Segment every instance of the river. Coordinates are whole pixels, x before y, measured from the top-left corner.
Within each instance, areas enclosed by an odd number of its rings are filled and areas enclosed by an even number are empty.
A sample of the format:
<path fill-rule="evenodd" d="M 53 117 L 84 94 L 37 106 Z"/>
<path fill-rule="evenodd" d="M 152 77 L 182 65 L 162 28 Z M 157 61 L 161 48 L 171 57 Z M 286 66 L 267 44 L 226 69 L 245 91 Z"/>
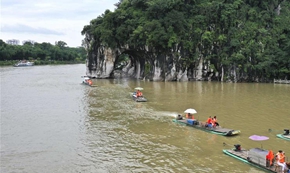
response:
<path fill-rule="evenodd" d="M 77 65 L 68 65 L 21 67 L 0 67 L 1 75 L 1 173 L 46 173 L 82 172 L 107 173 L 145 173 L 149 172 L 176 173 L 201 173 L 205 172 L 218 173 L 258 173 L 262 171 L 223 154 L 222 149 L 233 148 L 233 144 L 241 144 L 242 148 L 262 147 L 266 149 L 271 149 L 275 152 L 281 149 L 285 151 L 290 162 L 290 142 L 277 138 L 276 134 L 283 133 L 283 129 L 290 128 L 290 85 L 282 84 L 241 83 L 197 82 L 155 82 L 124 79 L 93 79 L 97 87 L 91 87 L 81 84 L 82 80 L 81 76 L 85 74 L 85 64 Z M 220 125 L 224 127 L 241 130 L 241 135 L 229 138 L 212 134 L 172 122 L 172 118 L 178 114 L 182 114 L 186 108 L 193 108 L 197 110 L 195 118 L 206 121 L 209 116 L 217 116 Z M 149 102 L 137 103 L 131 99 L 130 94 L 136 86 L 144 87 L 143 93 Z M 249 140 L 249 136 L 254 134 L 268 136 L 270 140 L 258 142 Z"/>

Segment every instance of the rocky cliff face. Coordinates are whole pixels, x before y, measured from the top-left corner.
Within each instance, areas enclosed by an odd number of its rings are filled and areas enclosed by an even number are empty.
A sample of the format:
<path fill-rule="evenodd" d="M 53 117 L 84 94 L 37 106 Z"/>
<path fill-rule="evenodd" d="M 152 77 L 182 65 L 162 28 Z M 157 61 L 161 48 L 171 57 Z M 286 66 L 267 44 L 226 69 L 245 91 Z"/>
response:
<path fill-rule="evenodd" d="M 154 55 L 146 56 L 146 55 L 150 54 L 145 52 L 143 57 L 135 57 L 130 53 L 128 54 L 130 58 L 126 63 L 121 69 L 117 68 L 117 61 L 120 55 L 128 53 L 128 50 L 124 49 L 115 49 L 113 50 L 109 48 L 98 47 L 89 53 L 86 65 L 87 69 L 86 75 L 95 78 L 117 78 L 121 77 L 125 78 L 132 78 L 144 80 L 157 81 L 178 81 L 201 80 L 210 80 L 213 75 L 212 70 L 206 65 L 208 64 L 201 56 L 195 66 L 182 65 L 180 59 L 183 59 L 180 57 L 176 57 L 172 55 L 165 56 L 163 55 Z M 147 65 L 147 71 L 145 68 Z"/>
<path fill-rule="evenodd" d="M 186 62 L 182 56 L 175 53 L 170 53 L 167 55 L 159 55 L 155 53 L 147 48 L 140 50 L 134 50 L 127 47 L 113 49 L 102 46 L 90 47 L 89 46 L 94 44 L 87 43 L 88 56 L 86 65 L 87 69 L 86 75 L 95 78 L 133 78 L 142 80 L 157 81 L 210 81 L 214 80 L 216 81 L 237 82 L 248 78 L 239 72 L 239 68 L 234 65 L 230 68 L 226 69 L 221 65 L 220 69 L 216 70 L 211 68 L 211 63 L 200 54 L 193 62 Z M 120 66 L 120 57 L 124 54 L 129 57 L 125 62 L 121 62 L 122 66 Z"/>
<path fill-rule="evenodd" d="M 116 58 L 116 52 L 115 50 L 107 49 L 100 47 L 94 52 L 90 54 L 89 54 L 86 65 L 87 66 L 87 70 L 86 75 L 95 78 L 109 78 L 114 70 L 114 66 Z"/>

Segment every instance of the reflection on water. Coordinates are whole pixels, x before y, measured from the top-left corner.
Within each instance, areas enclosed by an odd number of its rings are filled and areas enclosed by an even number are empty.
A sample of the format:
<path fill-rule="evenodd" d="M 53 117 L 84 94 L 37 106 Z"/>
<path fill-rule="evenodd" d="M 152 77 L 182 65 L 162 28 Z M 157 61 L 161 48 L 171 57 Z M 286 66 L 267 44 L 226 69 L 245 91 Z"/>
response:
<path fill-rule="evenodd" d="M 262 142 L 264 148 L 270 148 L 275 151 L 281 148 L 290 154 L 289 142 L 276 138 L 276 134 L 282 132 L 289 124 L 290 86 L 273 84 L 242 84 L 207 82 L 149 82 L 124 79 L 93 79 L 98 87 L 79 85 L 85 69 L 84 65 L 71 65 L 67 66 L 48 66 L 28 68 L 1 68 L 1 172 L 54 172 L 198 172 L 242 172 L 263 172 L 257 169 L 238 161 L 223 154 L 221 149 L 232 148 L 234 144 L 241 144 L 243 148 L 260 147 L 261 142 L 250 141 L 248 137 L 253 134 L 269 136 L 270 140 Z M 180 114 L 187 108 L 193 108 L 197 110 L 196 118 L 205 121 L 208 116 L 217 116 L 221 126 L 241 130 L 242 135 L 229 138 L 212 134 L 171 122 L 175 115 Z M 142 103 L 134 102 L 129 95 L 137 85 L 144 88 L 143 94 L 149 101 Z M 12 86 L 8 83 L 12 77 L 18 83 Z M 267 130 L 271 128 L 271 133 Z"/>

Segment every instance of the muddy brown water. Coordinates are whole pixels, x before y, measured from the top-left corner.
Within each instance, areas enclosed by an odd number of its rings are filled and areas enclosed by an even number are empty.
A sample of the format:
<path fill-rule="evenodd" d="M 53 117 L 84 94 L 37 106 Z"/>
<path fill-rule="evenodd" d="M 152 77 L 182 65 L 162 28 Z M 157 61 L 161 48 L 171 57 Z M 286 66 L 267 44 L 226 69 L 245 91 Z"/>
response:
<path fill-rule="evenodd" d="M 290 85 L 280 84 L 197 82 L 154 82 L 123 79 L 94 79 L 94 83 L 99 87 L 91 87 L 80 84 L 82 80 L 80 76 L 85 74 L 85 64 L 77 65 L 18 67 L 1 67 L 1 173 L 24 172 L 95 172 L 99 173 L 156 172 L 184 173 L 188 172 L 243 173 L 247 172 L 254 173 L 262 171 L 223 154 L 222 150 L 226 148 L 232 148 L 234 144 L 241 144 L 243 148 L 250 148 L 261 147 L 275 151 L 284 150 L 290 162 L 290 142 L 277 138 L 275 134 L 282 133 L 284 128 L 290 128 Z M 178 114 L 182 114 L 186 108 L 193 108 L 198 111 L 194 116 L 201 121 L 205 121 L 209 116 L 217 116 L 219 122 L 222 127 L 241 130 L 241 135 L 234 137 L 226 137 L 212 134 L 172 122 L 172 118 Z M 129 94 L 138 86 L 143 87 L 143 93 L 149 102 L 139 103 L 133 101 Z M 271 139 L 265 141 L 252 141 L 248 138 L 253 134 L 267 136 Z"/>

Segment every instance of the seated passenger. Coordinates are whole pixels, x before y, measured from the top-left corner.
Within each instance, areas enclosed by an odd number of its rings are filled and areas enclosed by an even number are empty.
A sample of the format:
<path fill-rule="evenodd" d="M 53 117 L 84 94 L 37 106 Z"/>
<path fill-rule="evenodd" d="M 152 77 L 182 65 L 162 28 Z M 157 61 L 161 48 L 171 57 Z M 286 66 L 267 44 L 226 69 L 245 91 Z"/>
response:
<path fill-rule="evenodd" d="M 269 150 L 268 155 L 266 155 L 266 166 L 269 167 L 273 166 L 274 159 L 274 155 L 272 150 Z"/>
<path fill-rule="evenodd" d="M 137 90 L 137 94 L 136 92 L 137 97 L 142 97 L 143 95 L 141 91 L 139 90 Z"/>
<path fill-rule="evenodd" d="M 212 119 L 210 115 L 206 122 L 206 125 L 204 126 L 208 127 L 212 127 Z"/>
<path fill-rule="evenodd" d="M 188 113 L 186 113 L 186 118 L 189 119 L 194 119 L 194 116 L 192 114 Z"/>
<path fill-rule="evenodd" d="M 212 127 L 216 127 L 215 120 L 213 117 L 211 122 L 212 126 Z"/>
<path fill-rule="evenodd" d="M 282 168 L 281 172 L 282 171 L 283 173 L 285 169 L 288 169 L 286 167 L 285 156 L 284 152 L 281 150 L 280 149 L 276 155 L 277 159 L 277 165 L 281 166 Z"/>
<path fill-rule="evenodd" d="M 194 119 L 194 117 L 195 116 L 191 115 L 191 119 Z"/>
<path fill-rule="evenodd" d="M 219 126 L 219 124 L 217 120 L 217 118 L 218 117 L 214 116 L 215 124 L 215 126 Z"/>

